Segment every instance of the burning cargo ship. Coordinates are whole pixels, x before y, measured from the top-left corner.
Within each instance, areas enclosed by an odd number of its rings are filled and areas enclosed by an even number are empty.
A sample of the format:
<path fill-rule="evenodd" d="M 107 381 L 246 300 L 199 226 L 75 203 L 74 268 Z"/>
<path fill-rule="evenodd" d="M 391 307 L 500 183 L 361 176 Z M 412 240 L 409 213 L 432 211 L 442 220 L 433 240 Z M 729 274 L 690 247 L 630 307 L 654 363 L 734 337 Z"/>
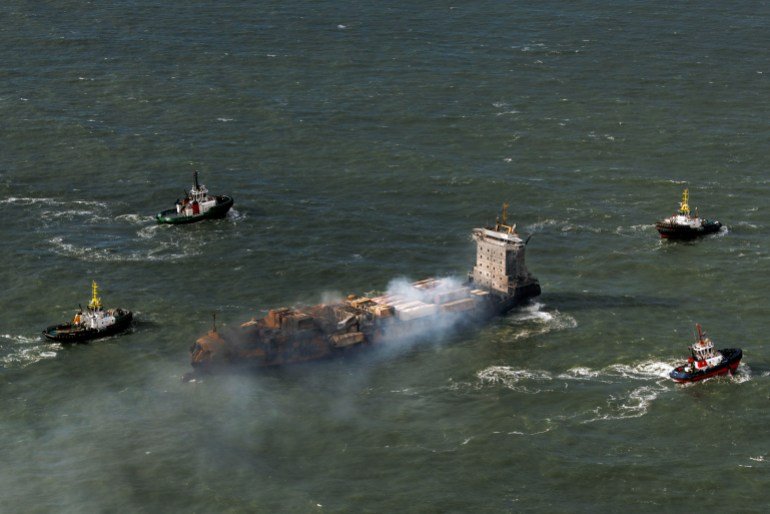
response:
<path fill-rule="evenodd" d="M 197 371 L 235 365 L 259 367 L 277 366 L 332 357 L 362 348 L 392 345 L 409 338 L 418 338 L 436 327 L 452 328 L 464 323 L 483 320 L 506 312 L 541 293 L 539 282 L 528 271 L 524 261 L 527 242 L 519 237 L 513 225 L 507 225 L 505 204 L 502 214 L 493 227 L 473 229 L 473 238 L 476 243 L 476 263 L 466 280 L 429 278 L 400 287 L 378 296 L 349 296 L 343 301 L 306 307 L 272 309 L 261 319 L 253 318 L 237 327 L 219 330 L 214 326 L 211 331 L 197 340 L 191 348 L 192 365 Z"/>

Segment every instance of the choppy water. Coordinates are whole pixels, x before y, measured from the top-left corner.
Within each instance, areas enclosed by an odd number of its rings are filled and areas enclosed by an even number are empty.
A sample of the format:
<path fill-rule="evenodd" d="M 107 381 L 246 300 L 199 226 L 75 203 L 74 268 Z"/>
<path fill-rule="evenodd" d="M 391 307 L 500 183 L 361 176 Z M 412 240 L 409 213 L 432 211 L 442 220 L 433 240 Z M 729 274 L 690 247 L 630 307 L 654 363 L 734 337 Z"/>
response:
<path fill-rule="evenodd" d="M 7 512 L 368 512 L 680 511 L 690 502 L 759 513 L 768 505 L 768 304 L 768 56 L 770 8 L 766 2 L 497 2 L 247 2 L 243 1 L 23 2 L 3 3 L 0 165 L 2 315 L 0 319 L 0 494 Z M 533 233 L 526 257 L 544 292 L 536 303 L 487 326 L 387 352 L 260 373 L 213 376 L 183 384 L 191 341 L 208 329 L 212 310 L 223 323 L 238 323 L 265 308 L 384 288 L 392 279 L 464 275 L 473 263 L 470 229 L 493 219 L 504 200 L 523 234 Z M 90 280 L 99 280 L 106 304 L 134 309 L 138 320 L 130 334 L 71 349 L 44 342 L 38 334 L 45 325 L 69 318 L 77 304 L 88 301 Z M 667 380 L 667 371 L 685 355 L 694 323 L 700 321 L 718 345 L 743 347 L 744 361 L 735 377 L 682 387 Z M 225 220 L 186 227 L 155 226 L 152 216 L 179 196 L 196 168 L 211 191 L 233 194 L 236 208 Z M 689 244 L 660 243 L 651 223 L 674 210 L 685 185 L 701 214 L 721 219 L 728 228 L 716 236 Z"/>

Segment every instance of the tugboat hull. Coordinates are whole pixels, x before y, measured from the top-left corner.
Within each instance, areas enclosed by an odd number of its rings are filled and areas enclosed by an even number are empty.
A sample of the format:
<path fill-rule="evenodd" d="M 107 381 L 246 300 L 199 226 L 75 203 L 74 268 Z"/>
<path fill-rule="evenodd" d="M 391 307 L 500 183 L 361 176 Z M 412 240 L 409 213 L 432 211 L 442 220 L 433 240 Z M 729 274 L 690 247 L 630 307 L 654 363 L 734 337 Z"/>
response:
<path fill-rule="evenodd" d="M 656 223 L 656 228 L 660 234 L 661 238 L 665 239 L 680 240 L 691 240 L 701 236 L 713 233 L 718 232 L 722 225 L 720 221 L 714 221 L 704 220 L 703 224 L 697 228 L 685 225 L 679 225 L 663 221 Z"/>
<path fill-rule="evenodd" d="M 227 213 L 233 205 L 234 201 L 232 197 L 225 195 L 216 196 L 217 203 L 207 211 L 203 213 L 195 215 L 187 215 L 179 213 L 174 209 L 164 210 L 156 215 L 157 222 L 161 224 L 185 224 L 192 223 L 208 219 L 216 219 L 225 217 Z"/>
<path fill-rule="evenodd" d="M 131 311 L 121 311 L 115 314 L 115 323 L 109 326 L 99 330 L 91 328 L 86 328 L 67 323 L 49 326 L 43 331 L 43 335 L 48 339 L 64 344 L 84 343 L 92 340 L 110 336 L 122 332 L 128 328 L 132 322 L 133 316 Z"/>
<path fill-rule="evenodd" d="M 742 349 L 723 349 L 719 351 L 723 355 L 724 360 L 716 366 L 707 369 L 690 372 L 685 372 L 685 365 L 681 365 L 671 371 L 670 377 L 677 382 L 682 383 L 694 382 L 717 376 L 728 374 L 734 374 L 742 358 Z"/>

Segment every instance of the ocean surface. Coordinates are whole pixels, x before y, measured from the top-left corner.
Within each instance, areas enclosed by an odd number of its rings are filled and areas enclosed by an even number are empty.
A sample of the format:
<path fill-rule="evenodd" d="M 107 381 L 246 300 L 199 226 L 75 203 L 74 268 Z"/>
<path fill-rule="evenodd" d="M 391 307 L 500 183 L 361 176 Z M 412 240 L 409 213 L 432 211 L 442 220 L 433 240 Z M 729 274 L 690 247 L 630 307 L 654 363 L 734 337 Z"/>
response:
<path fill-rule="evenodd" d="M 770 4 L 766 1 L 390 2 L 197 0 L 184 2 L 154 0 L 34 2 L 7 0 L 0 7 L 0 241 L 0 512 L 679 512 L 704 508 L 765 513 L 770 502 L 769 405 L 770 173 Z M 336 296 L 385 290 L 393 280 L 465 276 L 475 260 L 471 229 L 491 223 L 505 201 L 521 235 L 528 236 L 527 263 L 544 290 L 535 302 L 475 330 L 429 335 L 389 351 L 256 373 L 222 373 L 186 381 L 190 345 L 210 328 L 214 311 L 220 324 L 235 325 L 274 307 L 320 302 Z M 137 320 L 129 334 L 66 348 L 41 339 L 43 327 L 67 320 L 90 298 L 90 281 L 98 281 L 105 305 L 132 309 Z M 735 376 L 681 387 L 666 376 L 687 354 L 698 321 L 720 347 L 742 347 L 745 357 Z M 178 227 L 156 225 L 153 217 L 190 187 L 193 169 L 212 192 L 232 194 L 236 205 L 225 220 Z M 721 220 L 727 227 L 714 236 L 684 244 L 661 242 L 652 224 L 675 211 L 685 186 L 701 215 Z"/>

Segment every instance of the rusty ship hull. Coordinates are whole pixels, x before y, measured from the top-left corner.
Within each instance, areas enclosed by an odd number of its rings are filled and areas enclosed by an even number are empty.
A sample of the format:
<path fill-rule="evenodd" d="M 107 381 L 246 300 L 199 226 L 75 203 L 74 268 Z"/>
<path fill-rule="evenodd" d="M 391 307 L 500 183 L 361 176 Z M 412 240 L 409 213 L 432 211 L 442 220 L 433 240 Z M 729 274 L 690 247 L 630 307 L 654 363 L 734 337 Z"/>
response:
<path fill-rule="evenodd" d="M 540 294 L 540 285 L 535 283 L 520 288 L 516 294 L 505 297 L 467 286 L 467 297 L 442 303 L 430 303 L 412 299 L 411 306 L 398 310 L 386 302 L 395 300 L 388 298 L 353 297 L 339 304 L 322 304 L 310 307 L 271 310 L 263 319 L 253 319 L 237 327 L 211 331 L 196 341 L 191 350 L 193 367 L 204 371 L 237 365 L 252 367 L 271 367 L 330 358 L 357 351 L 363 348 L 397 344 L 401 341 L 410 340 L 434 333 L 437 325 L 442 333 L 466 325 L 477 324 L 495 316 L 504 314 Z M 437 279 L 427 279 L 414 285 L 433 282 Z"/>
<path fill-rule="evenodd" d="M 506 225 L 504 212 L 503 220 L 492 227 L 474 229 L 473 236 L 477 245 L 476 265 L 463 284 L 456 280 L 430 278 L 399 287 L 397 291 L 375 296 L 350 296 L 340 302 L 304 307 L 272 309 L 261 319 L 254 318 L 238 326 L 212 330 L 198 339 L 191 347 L 191 364 L 197 371 L 208 371 L 224 367 L 241 366 L 263 368 L 319 360 L 346 354 L 365 348 L 394 345 L 402 341 L 425 338 L 429 335 L 456 329 L 462 325 L 472 324 L 503 314 L 541 293 L 539 282 L 528 271 L 524 262 L 526 243 L 515 232 L 515 226 Z"/>

